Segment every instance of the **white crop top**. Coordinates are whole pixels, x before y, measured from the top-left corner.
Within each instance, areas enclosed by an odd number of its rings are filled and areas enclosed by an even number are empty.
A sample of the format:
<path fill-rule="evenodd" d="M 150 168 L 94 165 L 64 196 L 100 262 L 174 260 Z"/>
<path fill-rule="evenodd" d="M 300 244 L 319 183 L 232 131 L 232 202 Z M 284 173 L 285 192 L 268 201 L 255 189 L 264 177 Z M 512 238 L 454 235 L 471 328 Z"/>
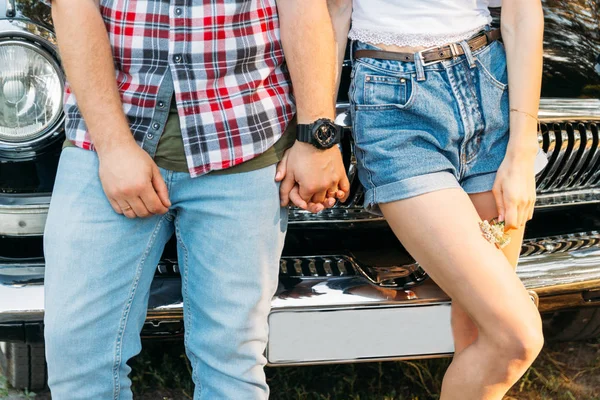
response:
<path fill-rule="evenodd" d="M 464 40 L 475 34 L 492 20 L 488 7 L 493 6 L 500 6 L 501 0 L 353 0 L 352 28 L 349 35 L 351 39 L 377 44 L 408 46 L 414 47 L 419 46 L 431 47 Z"/>

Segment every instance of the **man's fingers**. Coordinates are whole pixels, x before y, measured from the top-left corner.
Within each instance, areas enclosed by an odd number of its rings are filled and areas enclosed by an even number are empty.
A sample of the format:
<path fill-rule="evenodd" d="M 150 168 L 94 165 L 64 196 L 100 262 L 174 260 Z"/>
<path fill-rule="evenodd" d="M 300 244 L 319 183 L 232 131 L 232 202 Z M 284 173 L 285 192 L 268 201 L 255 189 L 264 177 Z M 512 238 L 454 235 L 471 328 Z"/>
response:
<path fill-rule="evenodd" d="M 302 209 L 306 210 L 308 206 L 307 202 L 300 196 L 299 191 L 299 187 L 298 185 L 294 185 L 292 189 L 289 192 L 289 200 L 293 202 L 296 206 Z"/>
<path fill-rule="evenodd" d="M 289 149 L 285 151 L 283 156 L 281 160 L 277 165 L 276 170 L 275 181 L 279 182 L 283 180 L 285 178 L 287 170 L 287 160 Z"/>
<path fill-rule="evenodd" d="M 168 211 L 168 207 L 164 205 L 163 201 L 160 197 L 159 193 L 154 190 L 157 190 L 153 187 L 148 186 L 141 194 L 140 197 L 146 209 L 152 214 L 166 214 Z M 165 187 L 166 190 L 166 184 Z"/>
<path fill-rule="evenodd" d="M 337 197 L 342 201 L 340 202 L 345 202 L 350 194 L 350 184 L 348 178 L 346 174 L 345 173 L 342 177 L 342 178 L 338 184 L 339 190 L 344 192 L 344 193 L 341 198 Z"/>
<path fill-rule="evenodd" d="M 331 208 L 335 205 L 337 201 L 335 197 L 328 197 L 323 204 L 325 207 L 326 208 Z"/>
<path fill-rule="evenodd" d="M 322 211 L 326 208 L 325 207 L 322 203 L 317 203 L 309 202 L 307 206 L 308 211 L 309 211 L 316 214 L 317 213 Z"/>
<path fill-rule="evenodd" d="M 295 187 L 295 181 L 293 176 L 289 175 L 288 174 L 280 184 L 280 203 L 282 207 L 288 206 L 290 199 L 290 191 Z"/>
<path fill-rule="evenodd" d="M 159 199 L 163 206 L 160 210 L 164 210 L 164 212 L 156 212 L 162 214 L 166 213 L 171 205 L 167 186 L 157 166 L 153 170 L 152 185 Z M 149 208 L 148 208 L 151 212 L 153 211 Z"/>
<path fill-rule="evenodd" d="M 135 216 L 137 216 L 133 208 L 127 201 L 123 200 L 118 200 L 116 201 L 121 211 L 120 214 L 122 214 L 128 218 L 132 219 L 137 217 Z"/>
<path fill-rule="evenodd" d="M 327 193 L 326 191 L 322 191 L 314 194 L 311 199 L 311 202 L 316 203 L 323 203 L 326 201 L 327 197 Z"/>
<path fill-rule="evenodd" d="M 108 199 L 108 200 L 112 207 L 114 211 L 118 214 L 122 215 L 123 213 L 122 209 L 121 208 L 116 200 L 109 198 Z"/>
<path fill-rule="evenodd" d="M 310 202 L 312 198 L 316 191 L 311 189 L 312 190 L 307 189 L 306 185 L 299 187 L 299 195 L 306 203 Z"/>
<path fill-rule="evenodd" d="M 151 214 L 149 210 L 148 210 L 143 202 L 140 197 L 135 197 L 137 198 L 132 198 L 126 200 L 132 208 L 136 216 L 142 218 L 148 217 Z"/>

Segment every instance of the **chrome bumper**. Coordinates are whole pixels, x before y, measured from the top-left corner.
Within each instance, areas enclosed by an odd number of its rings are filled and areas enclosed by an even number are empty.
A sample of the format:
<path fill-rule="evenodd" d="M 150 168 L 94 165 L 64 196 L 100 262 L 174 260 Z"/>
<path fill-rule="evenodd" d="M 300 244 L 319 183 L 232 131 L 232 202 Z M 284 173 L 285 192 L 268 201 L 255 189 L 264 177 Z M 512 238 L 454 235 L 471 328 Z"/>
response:
<path fill-rule="evenodd" d="M 450 310 L 448 297 L 430 280 L 409 290 L 399 290 L 371 285 L 363 276 L 305 277 L 293 279 L 294 285 L 280 284 L 280 288 L 272 300 L 272 310 L 269 317 L 270 333 L 267 355 L 270 365 L 286 365 L 370 361 L 388 359 L 435 357 L 453 352 L 449 324 Z M 587 293 L 595 293 L 600 287 L 600 234 L 593 233 L 588 235 L 573 235 L 536 242 L 528 242 L 528 255 L 522 257 L 517 272 L 527 288 L 535 291 L 540 297 L 541 312 L 567 308 L 598 305 Z M 44 288 L 40 278 L 43 273 L 43 265 L 22 266 L 0 265 L 0 276 L 5 284 L 0 284 L 0 324 L 35 322 L 42 321 L 44 310 Z M 181 301 L 172 301 L 148 309 L 147 322 L 159 330 L 164 326 L 181 322 L 183 313 Z M 20 283 L 6 284 L 11 276 L 20 276 Z"/>

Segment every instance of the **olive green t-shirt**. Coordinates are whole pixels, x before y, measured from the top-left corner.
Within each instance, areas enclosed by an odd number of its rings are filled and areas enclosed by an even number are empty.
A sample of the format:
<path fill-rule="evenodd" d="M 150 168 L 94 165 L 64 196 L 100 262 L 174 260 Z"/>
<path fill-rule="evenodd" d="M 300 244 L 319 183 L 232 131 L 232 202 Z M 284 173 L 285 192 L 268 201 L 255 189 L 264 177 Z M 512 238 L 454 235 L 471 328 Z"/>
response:
<path fill-rule="evenodd" d="M 189 172 L 188 168 L 184 148 L 182 135 L 179 122 L 179 118 L 175 101 L 172 100 L 169 115 L 155 153 L 154 160 L 159 167 L 176 172 Z M 289 124 L 281 138 L 270 148 L 258 156 L 242 163 L 226 169 L 220 170 L 213 170 L 208 174 L 224 174 L 248 172 L 264 168 L 271 165 L 275 164 L 281 160 L 284 152 L 294 144 L 296 137 L 296 122 L 295 117 Z M 68 147 L 75 146 L 69 140 L 66 140 L 63 147 Z"/>
<path fill-rule="evenodd" d="M 187 172 L 188 170 L 181 131 L 179 122 L 179 118 L 175 101 L 171 101 L 171 106 L 170 113 L 166 123 L 164 131 L 159 141 L 157 149 L 154 158 L 157 165 L 165 169 L 178 172 Z M 295 119 L 288 126 L 282 137 L 270 148 L 258 156 L 242 163 L 226 169 L 211 171 L 210 174 L 223 174 L 248 172 L 264 168 L 280 161 L 285 151 L 292 146 L 296 138 L 295 129 Z"/>

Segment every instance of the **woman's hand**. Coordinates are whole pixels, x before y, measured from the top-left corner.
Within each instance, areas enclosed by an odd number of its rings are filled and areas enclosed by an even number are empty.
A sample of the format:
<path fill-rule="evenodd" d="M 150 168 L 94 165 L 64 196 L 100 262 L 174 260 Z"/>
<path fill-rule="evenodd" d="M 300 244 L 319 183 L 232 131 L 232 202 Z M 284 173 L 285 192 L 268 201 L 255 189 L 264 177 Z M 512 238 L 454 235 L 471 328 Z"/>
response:
<path fill-rule="evenodd" d="M 287 150 L 277 167 L 275 180 L 281 183 L 280 194 L 282 206 L 287 206 L 290 201 L 300 208 L 315 213 L 334 206 L 337 200 L 345 201 L 349 194 L 349 182 L 344 168 L 339 149 L 335 148 L 323 151 L 315 150 L 312 146 L 302 143 L 296 143 L 292 148 Z M 296 154 L 292 151 L 296 149 Z"/>
<path fill-rule="evenodd" d="M 508 150 L 506 156 L 498 171 L 492 191 L 495 198 L 498 210 L 498 220 L 505 223 L 505 230 L 517 229 L 525 225 L 528 220 L 532 219 L 536 196 L 535 174 L 534 169 L 535 155 L 525 154 Z"/>

